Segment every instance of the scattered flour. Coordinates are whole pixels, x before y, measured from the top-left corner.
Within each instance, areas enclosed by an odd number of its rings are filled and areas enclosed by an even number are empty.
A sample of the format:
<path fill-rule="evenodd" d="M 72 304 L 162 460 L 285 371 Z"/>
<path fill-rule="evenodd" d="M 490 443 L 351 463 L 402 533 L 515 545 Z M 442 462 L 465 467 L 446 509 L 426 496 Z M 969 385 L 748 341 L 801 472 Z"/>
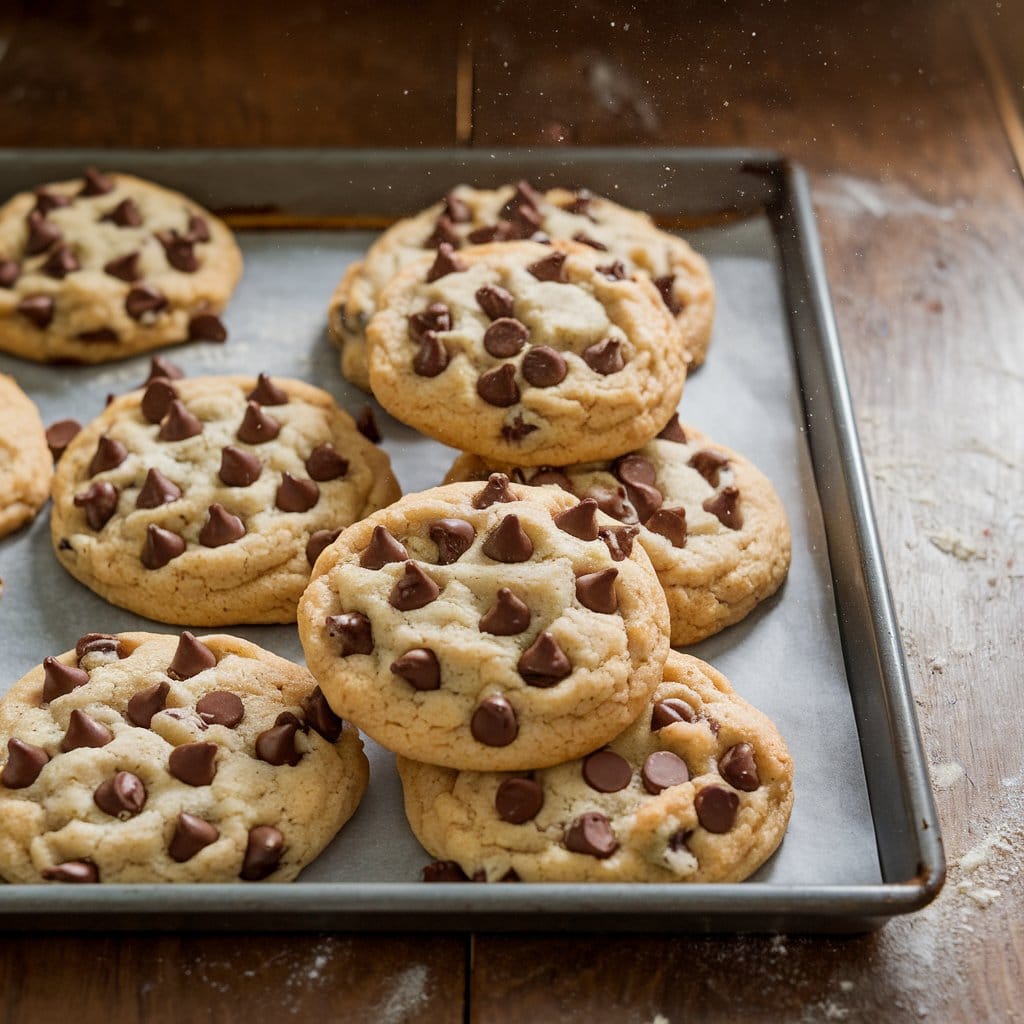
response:
<path fill-rule="evenodd" d="M 901 183 L 889 182 L 883 184 L 843 174 L 832 174 L 815 181 L 815 203 L 831 212 L 855 216 L 865 212 L 879 219 L 889 217 L 927 217 L 949 222 L 955 218 L 956 210 L 964 204 L 961 199 L 949 206 L 943 206 L 928 201 Z"/>
<path fill-rule="evenodd" d="M 931 766 L 931 774 L 933 785 L 940 790 L 948 789 L 965 779 L 965 772 L 962 766 L 956 762 L 936 764 Z"/>
<path fill-rule="evenodd" d="M 925 530 L 924 533 L 931 544 L 944 553 L 952 556 L 962 561 L 984 560 L 985 555 L 967 539 L 953 530 L 947 529 L 940 529 L 936 530 Z"/>
<path fill-rule="evenodd" d="M 400 974 L 386 1000 L 376 1008 L 375 1014 L 370 1018 L 379 1024 L 400 1024 L 410 1019 L 416 1010 L 422 1010 L 427 1002 L 427 990 L 428 970 L 425 965 L 415 965 L 406 969 Z"/>

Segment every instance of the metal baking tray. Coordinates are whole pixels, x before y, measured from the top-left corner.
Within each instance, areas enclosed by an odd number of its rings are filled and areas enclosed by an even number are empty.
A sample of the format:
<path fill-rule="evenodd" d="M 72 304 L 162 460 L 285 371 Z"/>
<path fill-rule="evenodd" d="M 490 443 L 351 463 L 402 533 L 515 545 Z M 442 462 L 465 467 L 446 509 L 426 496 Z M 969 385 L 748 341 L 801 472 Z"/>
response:
<path fill-rule="evenodd" d="M 774 718 L 794 753 L 796 807 L 781 851 L 747 883 L 722 885 L 534 885 L 424 884 L 417 879 L 427 858 L 405 825 L 392 756 L 369 742 L 372 781 L 362 807 L 326 852 L 293 885 L 0 886 L 0 928 L 629 930 L 862 932 L 924 905 L 937 894 L 945 876 L 942 845 L 865 475 L 806 177 L 778 154 L 745 150 L 619 150 L 223 151 L 0 151 L 0 198 L 46 181 L 75 176 L 85 164 L 133 172 L 183 191 L 228 217 L 239 233 L 247 271 L 225 317 L 232 335 L 225 346 L 196 343 L 165 350 L 191 374 L 264 370 L 316 382 L 353 412 L 367 399 L 339 376 L 337 353 L 324 334 L 324 311 L 335 282 L 387 223 L 416 211 L 461 181 L 487 186 L 527 177 L 537 185 L 583 186 L 652 213 L 668 229 L 680 229 L 711 262 L 720 301 L 708 362 L 687 381 L 680 417 L 747 455 L 773 479 L 788 509 L 794 538 L 794 564 L 784 588 L 743 622 L 689 650 L 724 671 L 741 694 Z M 0 570 L 7 587 L 0 609 L 0 692 L 46 656 L 70 648 L 82 632 L 132 629 L 173 630 L 109 606 L 68 577 L 51 556 L 46 510 L 31 526 L 0 542 Z M 85 423 L 101 410 L 106 393 L 135 387 L 146 374 L 148 355 L 101 367 L 42 367 L 0 355 L 0 371 L 13 374 L 39 405 L 46 423 L 72 415 Z M 407 492 L 438 483 L 453 454 L 378 412 L 388 453 Z M 298 661 L 303 656 L 292 626 L 228 629 Z"/>

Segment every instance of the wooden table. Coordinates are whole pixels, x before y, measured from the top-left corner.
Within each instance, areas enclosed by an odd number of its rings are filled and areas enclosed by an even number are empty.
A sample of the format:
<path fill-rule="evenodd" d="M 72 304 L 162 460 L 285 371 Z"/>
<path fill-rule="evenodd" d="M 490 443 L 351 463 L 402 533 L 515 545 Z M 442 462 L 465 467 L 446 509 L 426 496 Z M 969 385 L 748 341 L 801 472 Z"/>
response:
<path fill-rule="evenodd" d="M 737 1021 L 1007 1021 L 1024 1019 L 1024 755 L 1022 749 L 1024 458 L 1024 166 L 1024 16 L 1018 3 L 721 4 L 629 5 L 589 0 L 567 14 L 531 0 L 483 11 L 453 3 L 351 3 L 344 12 L 311 0 L 153 4 L 8 3 L 0 11 L 0 146 L 626 145 L 772 145 L 810 169 L 855 404 L 928 757 L 932 763 L 950 865 L 947 887 L 933 906 L 869 936 L 848 939 L 478 936 L 8 936 L 0 938 L 4 1022 L 315 1020 L 398 1021 Z"/>

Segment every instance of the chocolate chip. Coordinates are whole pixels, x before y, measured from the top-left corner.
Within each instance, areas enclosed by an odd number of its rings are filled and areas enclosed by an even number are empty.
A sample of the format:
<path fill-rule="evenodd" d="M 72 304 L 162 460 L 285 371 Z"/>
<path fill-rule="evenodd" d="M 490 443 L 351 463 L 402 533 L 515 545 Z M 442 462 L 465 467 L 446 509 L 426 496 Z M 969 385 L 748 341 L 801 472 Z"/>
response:
<path fill-rule="evenodd" d="M 234 487 L 248 487 L 260 477 L 262 470 L 262 463 L 256 455 L 232 445 L 228 445 L 222 451 L 221 463 L 218 475 L 220 480 L 226 485 Z"/>
<path fill-rule="evenodd" d="M 284 837 L 278 829 L 268 825 L 259 825 L 250 830 L 240 876 L 245 881 L 260 881 L 275 871 L 284 852 Z"/>
<path fill-rule="evenodd" d="M 635 509 L 629 501 L 626 489 L 620 485 L 611 488 L 595 484 L 587 488 L 582 497 L 594 500 L 601 511 L 621 522 L 634 523 L 638 521 Z"/>
<path fill-rule="evenodd" d="M 412 364 L 414 372 L 421 377 L 432 378 L 437 376 L 445 370 L 449 361 L 449 356 L 446 348 L 434 332 L 427 332 L 423 337 L 417 352 L 413 357 Z"/>
<path fill-rule="evenodd" d="M 165 308 L 168 304 L 167 298 L 157 289 L 148 285 L 137 285 L 128 292 L 125 301 L 125 310 L 130 317 L 136 320 L 141 320 L 150 316 L 154 316 Z"/>
<path fill-rule="evenodd" d="M 246 529 L 241 519 L 228 511 L 220 503 L 214 503 L 209 506 L 207 520 L 199 534 L 199 541 L 201 545 L 211 548 L 222 546 L 236 541 L 245 535 Z"/>
<path fill-rule="evenodd" d="M 208 742 L 194 742 L 175 747 L 169 756 L 168 767 L 170 774 L 180 781 L 195 787 L 209 785 L 214 779 L 216 772 L 216 757 L 219 749 L 216 744 Z"/>
<path fill-rule="evenodd" d="M 528 629 L 531 619 L 530 608 L 508 588 L 500 588 L 497 593 L 496 603 L 479 619 L 479 629 L 484 632 L 500 636 L 518 635 Z"/>
<path fill-rule="evenodd" d="M 56 247 L 40 267 L 41 271 L 48 276 L 57 279 L 63 279 L 69 274 L 81 269 L 81 265 L 68 245 L 63 244 Z"/>
<path fill-rule="evenodd" d="M 454 249 L 450 244 L 442 242 L 438 247 L 437 255 L 432 265 L 429 269 L 426 278 L 427 282 L 433 282 L 451 273 L 466 271 L 467 267 L 457 256 Z"/>
<path fill-rule="evenodd" d="M 174 231 L 169 232 L 158 232 L 156 237 L 164 249 L 167 261 L 170 266 L 183 273 L 193 273 L 198 270 L 199 264 L 194 251 L 194 243 L 190 238 L 180 235 Z"/>
<path fill-rule="evenodd" d="M 93 530 L 100 531 L 116 511 L 118 502 L 118 490 L 107 481 L 93 482 L 85 492 L 74 496 L 73 505 L 84 509 L 87 522 Z"/>
<path fill-rule="evenodd" d="M 595 269 L 609 280 L 618 281 L 625 280 L 627 276 L 626 270 L 622 261 L 616 260 L 610 264 L 603 266 L 599 266 Z"/>
<path fill-rule="evenodd" d="M 63 883 L 80 884 L 94 884 L 99 882 L 99 872 L 95 865 L 86 861 L 68 861 L 55 866 L 42 869 L 41 875 L 45 880 Z"/>
<path fill-rule="evenodd" d="M 219 317 L 213 314 L 203 313 L 192 317 L 189 322 L 187 339 L 191 341 L 195 340 L 221 343 L 227 340 L 227 329 Z"/>
<path fill-rule="evenodd" d="M 686 464 L 695 470 L 714 488 L 719 487 L 720 477 L 720 471 L 729 465 L 729 458 L 709 449 L 704 449 L 694 454 Z"/>
<path fill-rule="evenodd" d="M 188 410 L 182 402 L 176 398 L 171 400 L 166 414 L 162 421 L 156 436 L 158 440 L 167 442 L 180 441 L 201 434 L 203 430 L 202 422 Z"/>
<path fill-rule="evenodd" d="M 566 258 L 566 253 L 555 251 L 526 267 L 527 271 L 538 280 L 542 281 L 566 283 L 567 279 L 564 272 L 564 266 Z"/>
<path fill-rule="evenodd" d="M 115 187 L 115 181 L 109 176 L 101 173 L 94 167 L 90 166 L 83 171 L 84 183 L 79 195 L 86 197 L 102 195 L 111 192 Z"/>
<path fill-rule="evenodd" d="M 608 251 L 608 246 L 584 232 L 578 232 L 572 236 L 574 241 L 581 243 L 599 251 Z"/>
<path fill-rule="evenodd" d="M 104 264 L 104 272 L 110 276 L 129 283 L 133 283 L 141 278 L 141 272 L 138 266 L 139 252 L 132 252 L 123 256 L 117 257 Z"/>
<path fill-rule="evenodd" d="M 507 317 L 502 317 L 491 323 L 486 330 L 482 341 L 487 352 L 496 358 L 507 358 L 517 355 L 529 337 L 529 330 L 521 321 Z"/>
<path fill-rule="evenodd" d="M 331 443 L 327 442 L 315 447 L 304 464 L 312 480 L 324 482 L 344 477 L 349 469 L 349 462 L 339 454 Z"/>
<path fill-rule="evenodd" d="M 130 198 L 125 198 L 120 202 L 109 212 L 101 216 L 100 220 L 113 223 L 119 227 L 140 227 L 143 221 L 141 213 L 136 203 Z"/>
<path fill-rule="evenodd" d="M 499 816 L 505 821 L 514 824 L 521 824 L 534 819 L 544 804 L 544 793 L 542 787 L 534 780 L 527 778 L 507 778 L 498 787 L 495 797 L 495 806 Z"/>
<path fill-rule="evenodd" d="M 161 681 L 148 688 L 133 695 L 127 705 L 126 716 L 133 725 L 143 728 L 150 728 L 152 717 L 164 709 L 168 693 L 170 688 L 167 682 Z"/>
<path fill-rule="evenodd" d="M 743 519 L 739 504 L 740 495 L 738 489 L 729 485 L 716 495 L 704 501 L 702 506 L 704 510 L 716 516 L 723 525 L 730 529 L 737 530 L 743 527 Z"/>
<path fill-rule="evenodd" d="M 305 551 L 306 557 L 310 567 L 314 566 L 320 555 L 340 534 L 342 530 L 325 530 L 315 531 L 308 540 Z"/>
<path fill-rule="evenodd" d="M 665 537 L 675 548 L 682 548 L 686 545 L 687 531 L 685 508 L 668 509 L 662 508 L 647 519 L 644 524 L 645 528 L 652 532 Z"/>
<path fill-rule="evenodd" d="M 55 300 L 51 295 L 35 294 L 24 297 L 17 303 L 16 310 L 28 319 L 39 329 L 45 329 L 53 320 L 55 309 Z"/>
<path fill-rule="evenodd" d="M 744 742 L 730 747 L 719 760 L 718 767 L 719 774 L 731 785 L 735 788 L 746 792 L 752 792 L 760 788 L 760 780 L 752 745 Z"/>
<path fill-rule="evenodd" d="M 207 221 L 203 217 L 196 214 L 190 214 L 188 221 L 186 236 L 196 243 L 205 243 L 211 241 L 211 235 Z"/>
<path fill-rule="evenodd" d="M 690 776 L 686 763 L 673 752 L 661 750 L 651 753 L 645 760 L 641 773 L 643 784 L 649 794 L 658 795 L 665 789 L 688 782 Z"/>
<path fill-rule="evenodd" d="M 575 194 L 573 199 L 562 207 L 567 211 L 578 216 L 588 216 L 591 205 L 596 197 L 586 189 L 580 189 Z"/>
<path fill-rule="evenodd" d="M 402 655 L 391 664 L 390 669 L 393 673 L 404 679 L 418 691 L 430 691 L 439 689 L 441 684 L 439 662 L 434 652 L 426 648 L 415 648 Z"/>
<path fill-rule="evenodd" d="M 522 205 L 510 212 L 506 222 L 505 237 L 511 240 L 516 239 L 528 239 L 535 236 L 541 226 L 543 218 L 540 212 L 531 206 Z"/>
<path fill-rule="evenodd" d="M 0 288 L 4 288 L 8 289 L 12 288 L 20 276 L 21 270 L 19 264 L 13 260 L 0 260 Z"/>
<path fill-rule="evenodd" d="M 623 483 L 633 485 L 654 485 L 656 481 L 656 470 L 653 464 L 646 458 L 636 453 L 631 453 L 616 460 L 613 465 L 613 472 Z"/>
<path fill-rule="evenodd" d="M 577 599 L 582 605 L 590 610 L 604 614 L 611 614 L 618 610 L 618 602 L 615 581 L 618 575 L 618 569 L 608 568 L 592 573 L 577 576 L 575 590 Z"/>
<path fill-rule="evenodd" d="M 523 359 L 521 369 L 524 377 L 531 385 L 544 388 L 554 386 L 560 383 L 567 375 L 567 363 L 560 353 L 547 346 L 537 346 L 530 349 Z"/>
<path fill-rule="evenodd" d="M 666 425 L 657 436 L 658 438 L 684 444 L 688 442 L 683 428 L 679 421 L 678 413 L 674 413 Z"/>
<path fill-rule="evenodd" d="M 114 737 L 111 730 L 78 708 L 71 711 L 68 728 L 60 744 L 61 751 L 66 752 L 83 747 L 94 748 L 103 747 L 112 741 Z"/>
<path fill-rule="evenodd" d="M 550 632 L 542 632 L 536 639 L 533 644 L 524 651 L 517 664 L 517 669 L 520 675 L 530 686 L 546 688 L 554 685 L 571 674 L 572 664 Z"/>
<path fill-rule="evenodd" d="M 418 343 L 423 341 L 426 334 L 448 331 L 452 329 L 452 318 L 449 308 L 443 303 L 438 302 L 430 304 L 423 312 L 411 314 L 408 318 L 409 333 L 413 340 Z"/>
<path fill-rule="evenodd" d="M 75 645 L 76 656 L 80 665 L 86 655 L 95 653 L 106 654 L 114 654 L 119 659 L 126 656 L 123 646 L 118 638 L 110 634 L 94 633 L 88 633 L 79 638 Z"/>
<path fill-rule="evenodd" d="M 539 210 L 543 201 L 543 197 L 526 179 L 522 179 L 517 182 L 512 196 L 505 204 L 500 212 L 501 216 L 506 218 L 525 208 L 530 208 L 534 210 Z"/>
<path fill-rule="evenodd" d="M 309 726 L 322 737 L 330 743 L 335 743 L 341 737 L 343 730 L 343 721 L 331 708 L 320 687 L 316 686 L 302 702 L 302 709 Z"/>
<path fill-rule="evenodd" d="M 286 391 L 274 383 L 266 373 L 259 373 L 256 387 L 247 395 L 247 400 L 255 402 L 262 406 L 274 406 L 283 405 L 289 403 L 289 397 Z"/>
<path fill-rule="evenodd" d="M 424 882 L 431 883 L 456 882 L 468 882 L 469 878 L 455 861 L 447 860 L 445 861 L 437 861 L 427 865 L 422 870 L 422 878 Z"/>
<path fill-rule="evenodd" d="M 186 541 L 179 535 L 152 524 L 148 524 L 146 538 L 141 555 L 141 561 L 145 568 L 155 570 L 163 567 L 173 559 L 181 555 L 186 549 Z"/>
<path fill-rule="evenodd" d="M 519 500 L 509 488 L 509 477 L 502 473 L 493 473 L 489 475 L 486 486 L 472 498 L 473 507 L 480 510 L 485 509 L 499 502 L 511 502 Z"/>
<path fill-rule="evenodd" d="M 246 411 L 236 435 L 239 440 L 251 444 L 259 444 L 272 440 L 277 437 L 281 429 L 280 423 L 270 415 L 264 412 L 259 404 L 250 400 L 247 404 Z"/>
<path fill-rule="evenodd" d="M 693 723 L 698 717 L 688 703 L 678 698 L 668 698 L 655 704 L 652 711 L 651 724 L 651 731 L 657 731 L 669 725 L 679 722 Z"/>
<path fill-rule="evenodd" d="M 405 562 L 405 572 L 396 582 L 389 596 L 389 604 L 401 611 L 409 611 L 421 608 L 435 600 L 440 592 L 438 585 L 412 560 Z"/>
<path fill-rule="evenodd" d="M 217 658 L 213 651 L 187 630 L 181 633 L 175 653 L 166 673 L 173 679 L 180 680 L 190 679 L 201 672 L 214 667 L 217 663 Z"/>
<path fill-rule="evenodd" d="M 475 294 L 476 301 L 480 307 L 491 320 L 510 319 L 514 317 L 514 298 L 511 293 L 498 285 L 488 284 L 478 289 Z"/>
<path fill-rule="evenodd" d="M 584 780 L 591 788 L 603 793 L 611 793 L 620 791 L 628 786 L 632 779 L 632 769 L 628 761 L 620 755 L 610 750 L 601 750 L 590 755 L 583 761 L 582 772 Z"/>
<path fill-rule="evenodd" d="M 36 203 L 33 210 L 38 212 L 44 217 L 50 212 L 55 209 L 64 208 L 70 205 L 70 198 L 61 194 L 52 192 L 44 187 L 38 187 L 34 192 L 36 199 Z"/>
<path fill-rule="evenodd" d="M 495 241 L 507 241 L 510 235 L 509 226 L 505 223 L 483 226 L 470 232 L 467 239 L 473 244 L 484 244 Z"/>
<path fill-rule="evenodd" d="M 348 612 L 326 617 L 325 623 L 329 637 L 341 639 L 341 656 L 345 657 L 356 654 L 371 654 L 374 648 L 370 619 L 360 612 Z"/>
<path fill-rule="evenodd" d="M 244 717 L 244 705 L 237 694 L 227 691 L 213 691 L 203 696 L 196 704 L 196 710 L 200 718 L 208 725 L 220 725 L 230 728 L 235 728 Z"/>
<path fill-rule="evenodd" d="M 89 673 L 81 668 L 66 665 L 53 657 L 46 657 L 43 662 L 44 672 L 44 679 L 42 695 L 43 702 L 47 703 L 59 697 L 66 695 L 76 688 L 89 682 Z"/>
<path fill-rule="evenodd" d="M 719 785 L 710 785 L 702 788 L 696 795 L 694 804 L 698 819 L 701 825 L 710 832 L 718 834 L 728 832 L 733 826 L 739 804 L 739 796 L 734 792 Z"/>
<path fill-rule="evenodd" d="M 533 543 L 521 526 L 518 516 L 510 514 L 504 517 L 496 528 L 489 534 L 482 547 L 482 552 L 493 560 L 505 563 L 518 563 L 528 561 L 534 552 Z"/>
<path fill-rule="evenodd" d="M 122 820 L 126 820 L 140 813 L 145 805 L 147 798 L 146 787 L 139 777 L 127 771 L 121 771 L 99 785 L 94 792 L 94 802 L 104 813 Z"/>
<path fill-rule="evenodd" d="M 88 343 L 94 343 L 119 342 L 119 335 L 111 328 L 107 327 L 103 327 L 92 330 L 80 331 L 75 335 L 78 340 Z"/>
<path fill-rule="evenodd" d="M 274 726 L 258 735 L 255 742 L 255 755 L 257 759 L 277 767 L 285 765 L 296 766 L 302 758 L 302 753 L 296 748 L 295 739 L 299 726 L 298 719 L 290 713 L 286 712 L 278 716 Z"/>
<path fill-rule="evenodd" d="M 453 221 L 443 212 L 436 221 L 432 232 L 423 243 L 424 249 L 438 248 L 442 243 L 446 243 L 454 248 L 458 247 L 461 242 Z"/>
<path fill-rule="evenodd" d="M 571 480 L 562 470 L 551 467 L 543 467 L 532 476 L 528 482 L 532 486 L 554 485 L 571 494 L 573 493 Z M 595 533 L 592 539 L 596 539 L 596 526 Z"/>
<path fill-rule="evenodd" d="M 159 423 L 170 410 L 171 404 L 178 396 L 177 392 L 171 383 L 167 379 L 156 378 L 147 385 L 141 401 L 141 411 L 148 422 L 155 424 Z"/>
<path fill-rule="evenodd" d="M 676 297 L 674 289 L 675 275 L 666 275 L 653 279 L 653 282 L 658 290 L 664 304 L 675 317 L 681 312 L 683 307 Z"/>
<path fill-rule="evenodd" d="M 168 854 L 175 862 L 182 863 L 188 861 L 203 849 L 216 841 L 220 834 L 218 829 L 208 822 L 201 818 L 186 812 L 181 812 L 178 817 L 174 833 L 168 848 Z"/>
<path fill-rule="evenodd" d="M 453 191 L 449 191 L 445 197 L 444 202 L 444 207 L 446 215 L 455 223 L 466 223 L 472 221 L 472 213 L 468 204 L 456 195 Z"/>
<path fill-rule="evenodd" d="M 538 429 L 537 425 L 525 422 L 521 413 L 516 413 L 511 424 L 507 423 L 503 424 L 501 428 L 501 435 L 504 440 L 509 443 L 518 442 L 524 437 Z"/>
<path fill-rule="evenodd" d="M 275 505 L 279 510 L 290 513 L 302 513 L 308 511 L 316 505 L 319 499 L 319 486 L 312 480 L 296 477 L 289 473 L 284 471 L 281 483 L 277 489 L 275 497 Z"/>
<path fill-rule="evenodd" d="M 8 759 L 0 776 L 0 784 L 9 789 L 22 789 L 30 786 L 36 781 L 44 766 L 49 762 L 49 757 L 45 750 L 35 745 L 24 742 L 16 738 L 11 738 L 8 742 Z"/>
<path fill-rule="evenodd" d="M 519 401 L 520 393 L 515 380 L 516 371 L 514 365 L 506 363 L 480 375 L 477 382 L 477 393 L 484 401 L 493 406 L 504 408 L 512 405 Z"/>
<path fill-rule="evenodd" d="M 437 547 L 437 564 L 446 565 L 456 562 L 472 544 L 476 534 L 474 527 L 463 519 L 446 518 L 432 522 L 429 527 L 429 536 Z"/>
<path fill-rule="evenodd" d="M 25 247 L 25 254 L 31 256 L 43 253 L 63 237 L 60 228 L 46 220 L 42 214 L 37 211 L 32 211 L 27 218 L 28 236 Z"/>
<path fill-rule="evenodd" d="M 626 484 L 626 491 L 632 505 L 636 512 L 637 519 L 641 522 L 646 522 L 658 511 L 664 500 L 662 493 L 657 487 L 647 484 Z"/>
<path fill-rule="evenodd" d="M 609 375 L 622 370 L 625 365 L 625 361 L 622 352 L 622 344 L 619 339 L 607 338 L 584 349 L 582 357 L 589 367 L 597 373 L 603 375 Z"/>
<path fill-rule="evenodd" d="M 504 747 L 513 742 L 518 734 L 518 724 L 514 709 L 504 696 L 492 695 L 485 698 L 476 708 L 470 722 L 471 733 L 478 742 L 491 747 Z"/>
<path fill-rule="evenodd" d="M 592 856 L 599 859 L 604 859 L 612 855 L 619 848 L 608 818 L 600 812 L 587 812 L 574 821 L 566 834 L 565 841 L 566 848 L 571 851 Z"/>
<path fill-rule="evenodd" d="M 369 404 L 365 404 L 361 409 L 356 418 L 356 426 L 360 433 L 370 441 L 375 444 L 381 443 L 382 437 L 372 408 Z"/>
<path fill-rule="evenodd" d="M 99 440 L 96 450 L 90 462 L 88 469 L 89 475 L 93 476 L 117 467 L 127 458 L 127 449 L 123 443 L 104 434 Z"/>
<path fill-rule="evenodd" d="M 577 504 L 553 517 L 555 525 L 563 531 L 579 539 L 586 541 L 592 541 L 598 538 L 599 532 L 596 514 L 598 509 L 598 503 L 592 498 L 585 498 Z"/>
<path fill-rule="evenodd" d="M 370 543 L 362 553 L 360 557 L 360 565 L 364 568 L 375 570 L 379 570 L 386 564 L 408 560 L 409 556 L 407 549 L 393 536 L 387 528 L 381 525 L 376 525 L 373 530 Z"/>
<path fill-rule="evenodd" d="M 633 541 L 640 530 L 635 526 L 625 526 L 614 528 L 599 528 L 599 536 L 605 543 L 613 560 L 621 561 L 629 557 L 632 553 Z"/>

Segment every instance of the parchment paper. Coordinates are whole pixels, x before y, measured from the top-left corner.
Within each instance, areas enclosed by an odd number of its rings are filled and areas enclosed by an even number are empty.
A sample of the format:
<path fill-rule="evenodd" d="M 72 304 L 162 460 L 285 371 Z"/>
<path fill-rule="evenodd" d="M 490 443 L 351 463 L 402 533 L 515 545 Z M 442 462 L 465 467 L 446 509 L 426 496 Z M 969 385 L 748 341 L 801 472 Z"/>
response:
<path fill-rule="evenodd" d="M 788 511 L 793 537 L 793 567 L 781 591 L 741 623 L 687 651 L 723 670 L 740 694 L 775 720 L 791 749 L 796 767 L 795 806 L 789 832 L 779 852 L 754 878 L 769 884 L 868 884 L 881 880 L 858 740 L 841 651 L 824 534 L 807 445 L 774 248 L 767 220 L 762 217 L 727 227 L 707 229 L 686 236 L 710 259 L 718 290 L 717 324 L 706 364 L 687 381 L 680 407 L 681 418 L 749 457 L 774 482 Z M 372 232 L 242 232 L 246 270 L 226 317 L 231 337 L 223 346 L 195 342 L 162 351 L 190 375 L 261 371 L 304 379 L 329 391 L 353 414 L 367 398 L 340 376 L 337 351 L 325 335 L 324 314 L 329 296 L 343 271 L 373 240 Z M 179 632 L 107 604 L 65 573 L 52 555 L 46 507 L 30 526 L 0 542 L 0 574 L 6 586 L 0 605 L 0 693 L 49 655 L 69 650 L 82 633 L 136 630 Z M 392 755 L 367 740 L 372 779 L 360 810 L 329 848 L 303 875 L 301 881 L 414 882 L 428 858 L 407 827 Z M 102 410 L 107 394 L 137 387 L 148 373 L 149 355 L 102 367 L 43 367 L 0 355 L 0 371 L 14 376 L 39 406 L 45 425 L 70 416 L 85 424 Z M 403 426 L 375 408 L 387 450 L 405 492 L 439 484 L 455 453 Z M 303 656 L 294 627 L 225 628 L 299 663 Z"/>

